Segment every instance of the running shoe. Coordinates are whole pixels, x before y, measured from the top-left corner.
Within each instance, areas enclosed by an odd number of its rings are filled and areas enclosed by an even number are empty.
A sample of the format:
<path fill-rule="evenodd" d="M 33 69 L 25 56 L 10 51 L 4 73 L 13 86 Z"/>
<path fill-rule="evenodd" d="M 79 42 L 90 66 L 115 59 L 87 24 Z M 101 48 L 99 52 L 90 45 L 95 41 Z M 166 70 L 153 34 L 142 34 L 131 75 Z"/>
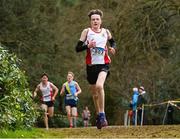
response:
<path fill-rule="evenodd" d="M 74 125 L 70 124 L 69 128 L 73 128 L 73 126 Z"/>
<path fill-rule="evenodd" d="M 98 129 L 102 129 L 100 128 L 105 127 L 109 124 L 108 123 L 106 119 L 105 113 L 99 113 L 99 114 L 96 119 L 96 125 Z"/>
<path fill-rule="evenodd" d="M 100 118 L 100 115 L 97 115 L 96 120 L 96 127 L 99 129 L 103 128 L 101 126 Z"/>
<path fill-rule="evenodd" d="M 107 122 L 106 118 L 102 118 L 100 119 L 101 127 L 101 128 L 104 127 L 108 126 L 108 122 Z"/>

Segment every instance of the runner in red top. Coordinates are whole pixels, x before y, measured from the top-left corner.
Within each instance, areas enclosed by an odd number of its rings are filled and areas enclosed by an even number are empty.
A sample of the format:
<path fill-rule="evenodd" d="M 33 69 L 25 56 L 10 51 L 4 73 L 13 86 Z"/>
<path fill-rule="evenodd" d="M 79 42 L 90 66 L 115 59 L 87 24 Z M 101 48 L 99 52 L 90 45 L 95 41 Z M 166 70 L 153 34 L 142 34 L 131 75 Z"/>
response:
<path fill-rule="evenodd" d="M 86 62 L 87 68 L 86 67 L 87 73 L 87 79 L 90 85 L 92 94 L 97 116 L 96 123 L 97 128 L 100 129 L 104 126 L 107 126 L 107 122 L 104 109 L 104 83 L 108 74 L 109 74 L 109 65 L 111 61 L 109 56 L 108 55 L 108 48 L 112 54 L 115 54 L 115 49 L 116 45 L 114 40 L 109 30 L 101 27 L 102 22 L 101 18 L 103 17 L 103 12 L 98 9 L 94 9 L 96 10 L 91 10 L 88 15 L 90 20 L 91 26 L 90 28 L 87 28 L 82 31 L 81 36 L 76 46 L 76 51 L 79 52 L 86 50 L 87 52 L 86 58 Z M 107 46 L 107 42 L 109 42 L 110 46 L 110 47 Z"/>

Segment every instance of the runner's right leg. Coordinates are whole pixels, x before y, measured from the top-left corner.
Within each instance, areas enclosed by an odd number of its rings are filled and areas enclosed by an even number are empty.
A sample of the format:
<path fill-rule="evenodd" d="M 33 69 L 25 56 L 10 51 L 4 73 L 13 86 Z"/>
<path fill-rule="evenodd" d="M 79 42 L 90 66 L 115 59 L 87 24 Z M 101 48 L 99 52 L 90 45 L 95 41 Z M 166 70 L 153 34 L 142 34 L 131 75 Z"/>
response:
<path fill-rule="evenodd" d="M 66 110 L 69 123 L 71 129 L 73 126 L 71 114 L 71 107 L 70 106 L 66 106 Z"/>
<path fill-rule="evenodd" d="M 99 115 L 100 110 L 99 105 L 99 95 L 96 88 L 96 85 L 91 85 L 90 87 L 93 99 L 94 104 L 96 111 L 96 125 L 99 130 L 101 127 L 101 125 Z"/>
<path fill-rule="evenodd" d="M 98 92 L 98 97 L 99 109 L 99 113 L 104 113 L 104 102 L 105 98 L 104 93 L 104 83 L 106 79 L 107 73 L 108 72 L 101 71 L 98 76 L 98 78 L 96 82 L 96 92 Z"/>

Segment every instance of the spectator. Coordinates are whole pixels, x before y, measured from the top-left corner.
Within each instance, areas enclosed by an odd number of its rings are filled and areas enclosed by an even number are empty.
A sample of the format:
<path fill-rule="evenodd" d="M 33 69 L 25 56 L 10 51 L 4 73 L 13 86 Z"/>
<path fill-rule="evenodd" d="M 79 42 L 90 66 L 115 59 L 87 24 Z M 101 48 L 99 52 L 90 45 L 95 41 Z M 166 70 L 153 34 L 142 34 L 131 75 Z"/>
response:
<path fill-rule="evenodd" d="M 136 122 L 136 114 L 137 106 L 139 91 L 138 93 L 138 88 L 134 87 L 136 88 L 133 88 L 133 92 L 132 101 L 132 105 L 133 115 L 132 120 L 133 118 L 133 123 L 135 126 Z"/>
<path fill-rule="evenodd" d="M 170 105 L 169 104 L 167 111 L 167 123 L 169 124 L 173 124 L 173 114 L 174 110 L 172 106 Z"/>
<path fill-rule="evenodd" d="M 129 126 L 132 120 L 133 112 L 133 110 L 132 99 L 129 104 L 128 117 L 128 124 Z"/>
<path fill-rule="evenodd" d="M 138 121 L 138 124 L 141 125 L 142 112 L 142 108 L 143 104 L 146 104 L 147 102 L 145 98 L 146 91 L 145 91 L 143 86 L 142 85 L 139 89 L 139 93 L 137 105 L 138 112 L 137 113 L 138 119 L 137 117 Z M 144 113 L 144 119 L 145 117 L 145 111 Z"/>

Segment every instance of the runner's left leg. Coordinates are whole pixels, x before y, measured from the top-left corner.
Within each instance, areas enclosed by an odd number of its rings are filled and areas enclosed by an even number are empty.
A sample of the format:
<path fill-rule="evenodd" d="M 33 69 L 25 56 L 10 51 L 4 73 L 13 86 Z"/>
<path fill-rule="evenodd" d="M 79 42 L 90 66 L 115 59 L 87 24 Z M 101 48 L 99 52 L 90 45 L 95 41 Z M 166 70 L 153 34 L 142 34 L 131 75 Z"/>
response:
<path fill-rule="evenodd" d="M 100 122 L 96 122 L 99 124 L 97 124 L 97 128 L 100 129 L 105 126 L 107 126 L 107 122 L 105 114 L 105 109 L 104 111 L 105 107 L 104 104 L 105 100 L 104 87 L 105 79 L 106 81 L 107 72 L 103 71 L 101 71 L 98 76 L 98 78 L 96 82 L 96 90 L 98 93 L 98 100 L 99 110 L 98 121 Z"/>
<path fill-rule="evenodd" d="M 73 107 L 71 108 L 72 110 L 72 117 L 73 123 L 73 127 L 76 127 L 77 125 L 77 107 Z"/>
<path fill-rule="evenodd" d="M 44 123 L 47 130 L 49 129 L 48 120 L 48 115 L 47 111 L 48 107 L 46 104 L 42 104 L 41 107 L 44 111 Z"/>
<path fill-rule="evenodd" d="M 48 121 L 50 122 L 49 125 L 51 125 L 53 128 L 55 126 L 54 123 L 55 125 L 54 120 L 53 118 L 52 118 L 54 114 L 54 106 L 50 107 L 48 107 Z"/>

